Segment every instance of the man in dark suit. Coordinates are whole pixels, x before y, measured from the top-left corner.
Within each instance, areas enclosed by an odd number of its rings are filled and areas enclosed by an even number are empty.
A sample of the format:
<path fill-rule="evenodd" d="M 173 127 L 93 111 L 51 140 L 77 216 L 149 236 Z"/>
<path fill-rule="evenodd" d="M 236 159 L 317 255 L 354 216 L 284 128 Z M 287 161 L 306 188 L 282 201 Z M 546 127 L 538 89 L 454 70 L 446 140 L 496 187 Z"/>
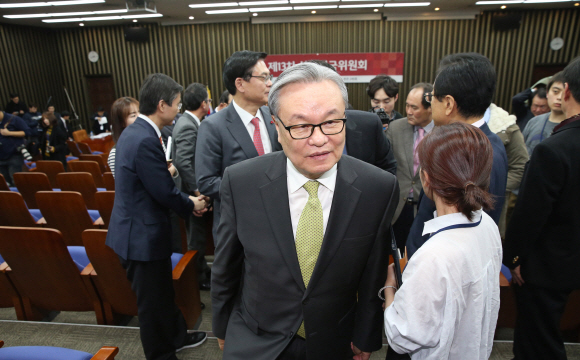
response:
<path fill-rule="evenodd" d="M 160 128 L 171 123 L 180 107 L 182 87 L 169 77 L 162 74 L 152 74 L 146 78 L 140 90 L 139 118 L 123 131 L 117 143 L 116 158 L 115 199 L 106 244 L 117 253 L 123 266 L 127 271 L 127 276 L 137 297 L 142 345 L 147 359 L 176 359 L 175 352 L 187 347 L 197 346 L 206 339 L 206 333 L 187 334 L 185 319 L 174 301 L 174 291 L 172 282 L 171 247 L 171 233 L 169 217 L 169 208 L 185 219 L 195 210 L 202 210 L 206 202 L 178 191 L 167 168 L 165 157 L 161 142 Z"/>
<path fill-rule="evenodd" d="M 513 350 L 516 360 L 555 359 L 566 359 L 566 353 L 560 331 L 560 323 L 567 299 L 572 290 L 580 289 L 580 209 L 578 205 L 580 201 L 580 140 L 580 70 L 580 58 L 576 58 L 562 72 L 565 81 L 562 99 L 562 109 L 568 118 L 555 128 L 551 136 L 536 146 L 533 152 L 521 185 L 517 203 L 506 233 L 503 262 L 512 272 L 517 305 L 517 315 Z"/>
<path fill-rule="evenodd" d="M 210 117 L 200 125 L 195 157 L 195 170 L 198 188 L 201 193 L 213 199 L 214 219 L 213 232 L 215 244 L 217 227 L 220 220 L 220 201 L 219 190 L 225 168 L 233 164 L 268 153 L 282 149 L 277 140 L 276 127 L 271 119 L 269 110 L 266 106 L 268 99 L 268 94 L 272 85 L 272 77 L 264 61 L 268 54 L 252 51 L 237 51 L 224 64 L 223 79 L 227 89 L 233 96 L 232 104 Z"/>
<path fill-rule="evenodd" d="M 180 176 L 176 178 L 176 185 L 184 193 L 198 197 L 201 195 L 196 184 L 195 165 L 195 154 L 198 129 L 202 120 L 207 114 L 210 104 L 206 86 L 199 83 L 193 83 L 188 86 L 183 95 L 183 104 L 185 111 L 176 123 L 172 133 L 173 137 L 172 155 L 173 163 L 178 170 Z M 202 214 L 195 212 L 186 219 L 186 229 L 188 249 L 198 251 L 197 263 L 198 281 L 201 289 L 210 290 L 210 269 L 205 258 L 206 241 L 205 222 Z"/>
<path fill-rule="evenodd" d="M 352 359 L 354 353 L 361 359 L 368 359 L 371 352 L 381 349 L 383 314 L 377 291 L 384 283 L 388 261 L 389 227 L 398 198 L 398 185 L 393 175 L 376 167 L 343 154 L 345 139 L 344 123 L 345 107 L 348 102 L 346 86 L 338 74 L 324 67 L 310 63 L 301 63 L 283 72 L 273 86 L 269 98 L 269 106 L 278 130 L 278 138 L 284 150 L 240 163 L 226 169 L 221 188 L 222 214 L 212 275 L 213 330 L 224 349 L 224 359 Z"/>
<path fill-rule="evenodd" d="M 507 157 L 504 145 L 498 136 L 492 133 L 483 118 L 486 110 L 490 105 L 494 94 L 496 83 L 496 75 L 492 64 L 485 56 L 475 53 L 460 53 L 447 56 L 441 60 L 436 79 L 433 86 L 433 94 L 426 94 L 427 100 L 431 102 L 432 116 L 436 126 L 459 121 L 478 127 L 484 132 L 491 142 L 493 149 L 493 164 L 489 192 L 494 196 L 495 202 L 494 209 L 488 212 L 495 222 L 499 221 L 504 201 L 508 170 Z M 428 240 L 429 234 L 423 235 L 424 223 L 434 217 L 435 203 L 426 196 L 420 196 L 417 214 L 413 222 L 406 244 L 409 258 L 416 252 L 418 248 Z"/>

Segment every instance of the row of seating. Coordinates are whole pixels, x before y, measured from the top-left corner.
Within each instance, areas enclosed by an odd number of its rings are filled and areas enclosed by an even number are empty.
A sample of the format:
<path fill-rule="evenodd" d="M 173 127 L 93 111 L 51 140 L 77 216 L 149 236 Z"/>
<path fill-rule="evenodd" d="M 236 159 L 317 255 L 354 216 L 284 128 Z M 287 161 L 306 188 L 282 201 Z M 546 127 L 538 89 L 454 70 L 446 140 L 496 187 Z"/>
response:
<path fill-rule="evenodd" d="M 69 170 L 72 172 L 87 172 L 91 174 L 97 188 L 107 188 L 107 190 L 114 190 L 114 178 L 107 165 L 104 165 L 103 158 L 99 155 L 82 155 L 81 160 L 73 161 L 68 163 Z M 58 161 L 44 160 L 36 161 L 36 167 L 33 172 L 46 174 L 53 188 L 58 188 L 56 176 L 61 173 L 66 173 L 62 163 Z M 92 158 L 99 159 L 101 161 L 88 160 Z"/>
<path fill-rule="evenodd" d="M 0 359 L 17 360 L 61 360 L 65 359 L 70 360 L 113 360 L 119 351 L 118 347 L 103 346 L 94 356 L 92 354 L 81 351 L 71 349 L 47 346 L 26 346 L 4 347 L 3 346 L 5 342 L 0 340 Z"/>
<path fill-rule="evenodd" d="M 105 245 L 107 230 L 85 230 L 82 235 L 83 245 L 90 263 L 80 272 L 67 247 L 60 231 L 54 229 L 40 228 L 8 227 L 0 226 L 0 254 L 5 260 L 0 266 L 0 307 L 14 307 L 19 320 L 41 320 L 51 311 L 94 311 L 98 324 L 117 325 L 124 315 L 137 316 L 137 301 L 134 293 L 117 256 L 114 251 Z M 184 254 L 172 254 L 173 282 L 176 295 L 175 300 L 185 317 L 188 328 L 193 330 L 201 314 L 201 306 L 195 266 L 197 251 L 188 251 Z"/>

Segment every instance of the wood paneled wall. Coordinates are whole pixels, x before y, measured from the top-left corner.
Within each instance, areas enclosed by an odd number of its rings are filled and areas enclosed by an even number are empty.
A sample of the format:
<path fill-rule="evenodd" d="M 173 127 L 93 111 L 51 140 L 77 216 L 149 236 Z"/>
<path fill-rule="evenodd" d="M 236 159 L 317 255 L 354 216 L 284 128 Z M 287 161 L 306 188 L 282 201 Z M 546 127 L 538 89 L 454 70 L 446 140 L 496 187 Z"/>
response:
<path fill-rule="evenodd" d="M 397 110 L 404 114 L 404 99 L 410 87 L 417 82 L 433 81 L 439 60 L 449 53 L 473 51 L 487 55 L 496 67 L 498 82 L 495 103 L 511 111 L 511 97 L 531 84 L 532 71 L 535 64 L 566 63 L 580 54 L 580 11 L 576 9 L 545 11 L 526 11 L 519 30 L 498 32 L 493 29 L 491 13 L 485 13 L 474 20 L 372 21 L 271 24 L 227 23 L 172 26 L 142 25 L 149 28 L 151 40 L 147 43 L 125 42 L 123 26 L 89 27 L 56 30 L 45 34 L 39 30 L 0 26 L 0 36 L 15 37 L 9 41 L 16 47 L 15 62 L 22 62 L 20 73 L 30 72 L 29 66 L 43 67 L 46 77 L 62 77 L 62 83 L 67 85 L 78 113 L 85 121 L 93 110 L 88 98 L 85 75 L 111 74 L 114 80 L 116 96 L 137 96 L 141 81 L 150 73 L 163 72 L 185 86 L 192 82 L 200 82 L 209 85 L 215 100 L 225 88 L 221 79 L 221 69 L 224 62 L 234 51 L 246 49 L 276 54 L 295 53 L 360 52 L 405 52 L 404 82 L 401 86 Z M 356 109 L 367 110 L 370 104 L 365 91 L 367 84 L 348 84 L 350 102 Z M 53 48 L 52 54 L 60 56 L 60 69 L 48 65 L 45 61 L 27 62 L 27 53 L 45 54 L 47 48 Z M 549 48 L 550 40 L 557 36 L 564 38 L 564 47 L 557 52 Z M 10 79 L 10 84 L 33 85 L 33 76 Z M 100 58 L 97 63 L 89 63 L 87 55 L 90 50 L 98 51 Z M 34 31 L 38 48 L 31 51 L 27 40 Z M 0 91 L 5 100 L 7 92 L 2 85 Z M 3 76 L 17 76 L 17 72 L 11 71 Z M 0 61 L 7 61 L 3 55 Z M 50 91 L 60 90 L 56 87 Z"/>

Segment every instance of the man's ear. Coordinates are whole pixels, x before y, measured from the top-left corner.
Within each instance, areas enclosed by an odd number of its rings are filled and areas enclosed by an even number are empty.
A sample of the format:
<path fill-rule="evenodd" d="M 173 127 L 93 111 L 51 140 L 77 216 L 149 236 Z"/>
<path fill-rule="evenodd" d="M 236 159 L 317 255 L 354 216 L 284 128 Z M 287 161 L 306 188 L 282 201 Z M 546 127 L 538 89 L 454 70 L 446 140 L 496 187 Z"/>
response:
<path fill-rule="evenodd" d="M 244 84 L 245 86 L 245 81 L 241 78 L 236 78 L 235 83 L 235 85 L 238 93 L 239 92 L 244 93 L 245 91 Z"/>
<path fill-rule="evenodd" d="M 157 107 L 157 110 L 162 113 L 165 111 L 165 107 L 166 105 L 164 101 L 163 100 L 159 100 Z"/>
<path fill-rule="evenodd" d="M 564 83 L 564 87 L 562 100 L 565 101 L 569 101 L 571 96 L 571 92 L 569 86 L 568 82 Z"/>
<path fill-rule="evenodd" d="M 282 128 L 281 124 L 275 119 L 274 115 L 271 115 L 272 121 L 273 121 L 275 125 L 277 130 L 278 140 L 279 143 L 282 144 L 281 132 L 283 131 L 287 131 L 283 128 Z"/>
<path fill-rule="evenodd" d="M 443 101 L 445 108 L 445 113 L 448 117 L 449 116 L 453 113 L 453 111 L 458 109 L 456 107 L 457 105 L 454 99 L 451 95 L 446 95 Z"/>

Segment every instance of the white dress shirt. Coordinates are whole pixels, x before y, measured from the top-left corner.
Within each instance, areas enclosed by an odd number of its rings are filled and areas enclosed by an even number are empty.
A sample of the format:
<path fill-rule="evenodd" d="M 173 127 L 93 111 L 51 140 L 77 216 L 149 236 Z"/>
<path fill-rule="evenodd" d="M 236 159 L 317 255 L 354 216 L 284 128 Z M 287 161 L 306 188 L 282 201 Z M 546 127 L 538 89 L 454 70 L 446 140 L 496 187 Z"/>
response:
<path fill-rule="evenodd" d="M 260 132 L 264 153 L 265 154 L 272 152 L 272 147 L 269 136 L 268 131 L 266 127 L 265 121 L 260 110 L 257 111 L 256 116 L 254 116 L 236 104 L 234 100 L 232 100 L 233 105 L 236 111 L 240 117 L 247 130 L 249 134 L 251 139 L 253 140 L 254 133 L 255 127 L 251 122 L 254 117 L 257 117 L 259 120 Z"/>
<path fill-rule="evenodd" d="M 185 110 L 185 113 L 189 114 L 195 121 L 199 128 L 200 124 L 200 121 L 198 117 L 194 114 L 187 110 Z"/>
<path fill-rule="evenodd" d="M 502 255 L 502 246 L 498 227 L 485 211 L 479 210 L 474 212 L 473 223 L 461 213 L 449 214 L 435 218 L 425 223 L 423 235 L 436 232 L 451 225 L 476 223 L 481 217 L 481 223 L 475 227 L 456 228 L 442 231 L 431 237 L 415 254 L 409 262 L 403 273 L 403 284 L 396 294 L 393 302 L 385 311 L 385 329 L 389 344 L 397 353 L 410 353 L 412 359 L 436 359 L 487 360 L 491 354 L 500 301 L 500 290 L 499 279 Z"/>
<path fill-rule="evenodd" d="M 296 238 L 297 227 L 300 217 L 309 197 L 308 192 L 302 186 L 310 180 L 298 171 L 289 159 L 287 159 L 287 181 L 289 200 L 291 219 L 294 238 Z M 323 230 L 325 235 L 333 198 L 336 181 L 337 171 L 336 163 L 332 168 L 323 174 L 320 178 L 316 179 L 320 184 L 318 191 L 318 197 L 322 207 L 323 213 Z"/>

